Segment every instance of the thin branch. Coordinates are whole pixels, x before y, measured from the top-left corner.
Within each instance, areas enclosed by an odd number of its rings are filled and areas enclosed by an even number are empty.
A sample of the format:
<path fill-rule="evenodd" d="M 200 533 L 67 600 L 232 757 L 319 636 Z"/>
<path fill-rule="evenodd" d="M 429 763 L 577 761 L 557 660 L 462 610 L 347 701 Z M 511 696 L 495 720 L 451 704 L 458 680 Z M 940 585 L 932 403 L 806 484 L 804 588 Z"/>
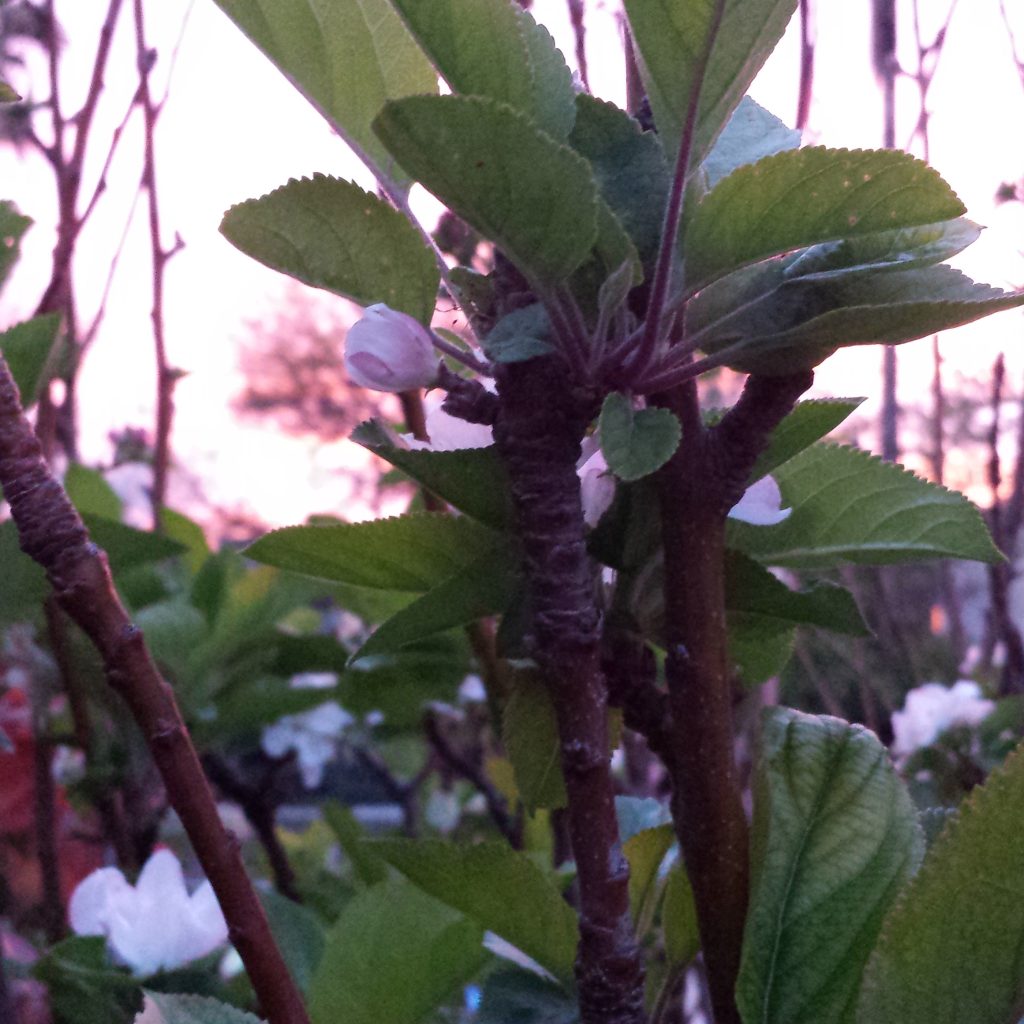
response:
<path fill-rule="evenodd" d="M 575 43 L 575 56 L 581 83 L 588 94 L 590 90 L 585 41 L 586 32 L 585 23 L 585 7 L 584 0 L 567 0 L 570 20 L 574 35 Z"/>
<path fill-rule="evenodd" d="M 133 625 L 118 597 L 104 553 L 91 542 L 79 515 L 43 459 L 40 444 L 21 409 L 17 388 L 5 361 L 0 356 L 0 484 L 9 503 L 22 549 L 45 570 L 58 602 L 89 637 L 102 657 L 108 683 L 122 697 L 135 718 L 165 785 L 171 803 L 179 815 L 228 921 L 230 938 L 239 953 L 270 1024 L 309 1024 L 300 996 L 270 932 L 268 922 L 242 863 L 238 842 L 225 830 L 170 686 L 160 677 L 140 630 Z"/>
<path fill-rule="evenodd" d="M 800 36 L 800 68 L 797 110 L 795 127 L 802 132 L 806 129 L 809 118 L 812 99 L 815 56 L 814 0 L 799 0 Z"/>
<path fill-rule="evenodd" d="M 167 360 L 165 332 L 164 301 L 165 268 L 168 261 L 180 247 L 180 238 L 174 248 L 166 250 L 162 246 L 155 160 L 155 134 L 158 110 L 153 101 L 150 88 L 150 74 L 157 52 L 148 48 L 146 43 L 142 0 L 133 0 L 136 48 L 139 82 L 138 92 L 144 120 L 144 142 L 142 186 L 147 195 L 152 267 L 152 306 L 151 315 L 157 375 L 156 415 L 153 462 L 153 480 L 150 496 L 154 526 L 158 532 L 162 526 L 162 513 L 165 504 L 170 457 L 170 436 L 174 411 L 173 392 L 177 377 Z"/>
<path fill-rule="evenodd" d="M 676 253 L 683 202 L 698 123 L 699 105 L 705 73 L 721 26 L 725 8 L 725 0 L 716 0 L 701 54 L 693 69 L 693 80 L 688 101 L 687 112 L 676 158 L 674 174 L 663 222 L 660 247 L 655 268 L 641 342 L 632 360 L 632 366 L 637 377 L 644 374 L 656 352 L 661 337 L 662 319 Z"/>

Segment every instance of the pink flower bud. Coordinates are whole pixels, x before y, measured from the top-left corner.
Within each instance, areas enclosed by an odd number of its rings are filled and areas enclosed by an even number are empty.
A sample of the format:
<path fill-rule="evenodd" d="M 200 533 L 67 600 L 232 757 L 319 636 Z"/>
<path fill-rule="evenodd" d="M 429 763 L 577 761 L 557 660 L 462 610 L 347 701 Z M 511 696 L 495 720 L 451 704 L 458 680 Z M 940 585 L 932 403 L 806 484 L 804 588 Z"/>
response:
<path fill-rule="evenodd" d="M 366 309 L 364 317 L 350 328 L 346 339 L 344 360 L 350 379 L 358 385 L 378 391 L 395 392 L 431 386 L 436 379 L 438 360 L 434 353 L 430 333 L 411 316 L 391 309 L 384 304 L 375 304 Z"/>

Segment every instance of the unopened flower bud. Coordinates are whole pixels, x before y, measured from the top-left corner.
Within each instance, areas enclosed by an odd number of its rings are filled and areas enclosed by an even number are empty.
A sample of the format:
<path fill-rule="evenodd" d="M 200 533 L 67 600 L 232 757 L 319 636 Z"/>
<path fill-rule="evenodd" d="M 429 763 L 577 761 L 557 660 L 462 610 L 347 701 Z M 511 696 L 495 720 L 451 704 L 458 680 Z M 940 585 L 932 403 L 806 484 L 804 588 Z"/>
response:
<path fill-rule="evenodd" d="M 430 333 L 411 316 L 391 309 L 384 304 L 375 304 L 366 309 L 364 317 L 350 328 L 346 340 L 344 362 L 351 380 L 360 386 L 379 391 L 395 392 L 432 386 L 436 378 L 438 362 L 434 352 Z"/>

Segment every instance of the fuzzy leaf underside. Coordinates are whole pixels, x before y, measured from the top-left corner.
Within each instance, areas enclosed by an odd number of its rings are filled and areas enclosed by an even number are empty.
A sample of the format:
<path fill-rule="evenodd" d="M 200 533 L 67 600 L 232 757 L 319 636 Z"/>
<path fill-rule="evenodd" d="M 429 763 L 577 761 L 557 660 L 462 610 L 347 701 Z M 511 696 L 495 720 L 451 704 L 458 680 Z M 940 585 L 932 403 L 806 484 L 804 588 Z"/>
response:
<path fill-rule="evenodd" d="M 240 250 L 265 265 L 311 286 L 322 288 L 364 305 L 382 302 L 429 325 L 435 303 L 440 274 L 433 257 L 408 219 L 388 204 L 350 182 L 318 174 L 309 179 L 293 180 L 263 197 L 238 204 L 225 213 L 220 232 Z"/>

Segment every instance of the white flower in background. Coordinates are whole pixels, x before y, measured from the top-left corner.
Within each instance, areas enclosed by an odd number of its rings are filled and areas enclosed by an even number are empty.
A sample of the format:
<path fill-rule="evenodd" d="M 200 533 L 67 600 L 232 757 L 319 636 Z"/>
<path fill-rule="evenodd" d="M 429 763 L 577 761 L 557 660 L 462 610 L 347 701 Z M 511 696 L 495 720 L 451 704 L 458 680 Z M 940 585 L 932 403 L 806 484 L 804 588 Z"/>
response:
<path fill-rule="evenodd" d="M 69 917 L 72 929 L 79 935 L 105 936 L 113 954 L 140 976 L 176 969 L 211 952 L 227 940 L 227 925 L 209 882 L 205 881 L 189 896 L 180 863 L 171 851 L 164 849 L 155 852 L 144 865 L 135 887 L 129 884 L 119 869 L 103 868 L 90 874 L 75 889 L 69 902 Z"/>
<path fill-rule="evenodd" d="M 473 703 L 482 703 L 487 700 L 486 690 L 482 678 L 476 674 L 469 674 L 463 680 L 459 687 L 458 698 L 460 704 Z"/>
<path fill-rule="evenodd" d="M 436 789 L 430 793 L 425 806 L 424 817 L 428 824 L 443 834 L 449 834 L 458 826 L 462 813 L 462 807 L 455 792 Z"/>
<path fill-rule="evenodd" d="M 729 517 L 749 524 L 763 526 L 775 525 L 786 519 L 792 511 L 790 508 L 781 508 L 782 495 L 776 482 L 771 476 L 765 476 L 746 489 L 743 495 L 728 513 Z"/>
<path fill-rule="evenodd" d="M 409 448 L 439 451 L 454 451 L 463 449 L 488 447 L 494 443 L 491 426 L 475 424 L 453 416 L 444 411 L 442 404 L 446 396 L 439 392 L 433 392 L 424 399 L 425 425 L 430 441 L 419 440 L 409 433 L 400 435 Z"/>
<path fill-rule="evenodd" d="M 437 377 L 438 359 L 434 352 L 431 333 L 412 317 L 391 309 L 383 303 L 368 306 L 363 317 L 349 329 L 345 344 L 344 361 L 349 376 L 356 385 L 379 391 L 394 392 L 431 386 Z"/>
<path fill-rule="evenodd" d="M 615 496 L 616 482 L 615 478 L 610 472 L 600 447 L 596 447 L 592 454 L 588 457 L 584 447 L 584 454 L 577 466 L 577 472 L 580 478 L 581 497 L 585 522 L 588 526 L 595 527 L 610 506 Z"/>
<path fill-rule="evenodd" d="M 942 733 L 956 726 L 975 726 L 985 719 L 995 708 L 995 703 L 982 697 L 980 688 L 976 682 L 962 680 L 950 688 L 938 683 L 927 683 L 908 692 L 903 710 L 892 713 L 892 723 L 894 738 L 892 749 L 894 754 L 903 756 L 934 743 Z"/>
<path fill-rule="evenodd" d="M 302 713 L 284 716 L 273 724 L 262 729 L 261 748 L 270 757 L 281 758 L 294 750 L 304 786 L 312 790 L 321 784 L 325 765 L 335 758 L 340 733 L 353 721 L 352 716 L 333 700 Z"/>

